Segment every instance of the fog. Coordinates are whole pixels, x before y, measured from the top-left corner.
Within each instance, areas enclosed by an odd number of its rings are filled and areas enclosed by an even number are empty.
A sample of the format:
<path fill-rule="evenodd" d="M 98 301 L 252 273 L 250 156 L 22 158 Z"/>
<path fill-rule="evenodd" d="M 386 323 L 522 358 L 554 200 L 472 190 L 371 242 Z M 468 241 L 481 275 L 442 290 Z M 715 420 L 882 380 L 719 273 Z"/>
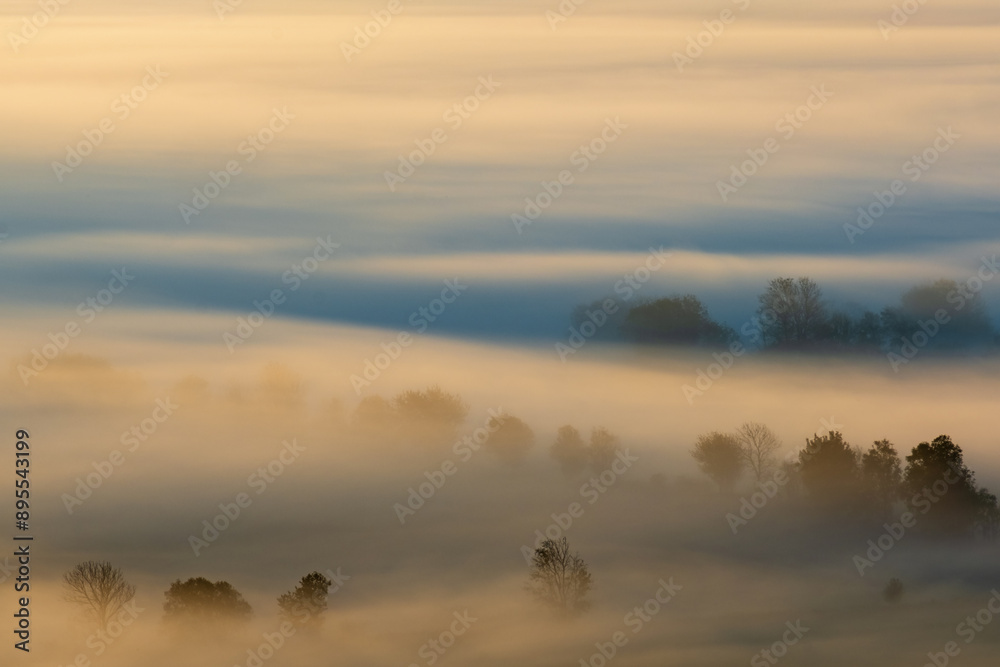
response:
<path fill-rule="evenodd" d="M 883 533 L 820 521 L 795 499 L 774 499 L 734 535 L 727 518 L 754 489 L 722 494 L 698 472 L 688 452 L 698 434 L 754 420 L 772 426 L 790 455 L 813 433 L 840 430 L 853 445 L 888 437 L 904 452 L 945 432 L 953 437 L 983 485 L 1000 487 L 1000 468 L 990 414 L 997 361 L 918 359 L 895 374 L 884 361 L 760 356 L 741 358 L 690 405 L 681 390 L 714 361 L 709 352 L 664 352 L 653 356 L 625 348 L 585 348 L 564 363 L 548 348 L 509 348 L 421 336 L 358 396 L 350 382 L 396 333 L 273 320 L 232 356 L 221 342 L 202 344 L 182 340 L 185 328 L 211 329 L 220 317 L 144 313 L 145 334 L 132 314 L 109 314 L 105 325 L 124 333 L 112 344 L 100 339 L 58 358 L 24 386 L 12 357 L 3 391 L 4 423 L 30 425 L 35 483 L 42 491 L 33 512 L 33 664 L 69 664 L 82 652 L 96 664 L 243 664 L 280 625 L 275 599 L 311 570 L 339 574 L 320 635 L 291 636 L 270 660 L 271 664 L 431 664 L 425 644 L 449 629 L 457 611 L 477 619 L 440 658 L 441 664 L 580 664 L 621 630 L 628 639 L 612 659 L 622 665 L 745 663 L 783 637 L 787 621 L 809 629 L 782 661 L 810 665 L 914 665 L 952 641 L 960 641 L 963 665 L 991 665 L 999 642 L 989 627 L 966 646 L 955 627 L 987 605 L 996 582 L 996 544 L 947 544 L 906 537 L 861 577 L 852 559 Z M 61 575 L 83 560 L 111 560 L 137 587 L 138 616 L 100 657 L 75 608 L 62 599 Z M 594 572 L 593 609 L 578 618 L 556 618 L 524 592 L 528 568 L 523 552 L 547 529 L 566 536 Z M 163 620 L 163 593 L 172 581 L 198 576 L 231 582 L 255 608 L 250 627 L 177 635 Z M 584 491 L 593 472 L 567 477 L 548 453 L 558 426 L 574 424 L 584 434 L 601 425 L 617 435 L 631 463 L 603 492 Z M 361 397 L 392 396 L 433 385 L 458 395 L 470 406 L 467 419 L 452 435 L 423 422 L 365 419 L 357 410 Z M 455 449 L 454 442 L 488 424 L 490 410 L 520 417 L 535 431 L 535 445 L 517 465 L 506 464 L 490 450 Z M 229 525 L 197 548 L 190 542 L 242 491 L 252 500 Z M 132 452 L 120 436 L 153 415 L 158 399 L 172 411 Z M 648 622 L 626 617 L 660 590 L 662 581 L 681 588 Z M 445 481 L 413 512 L 400 513 L 410 494 L 436 476 Z M 117 450 L 125 460 L 94 488 L 77 488 Z M 907 596 L 896 606 L 882 601 L 881 590 L 893 576 L 905 581 Z M 280 473 L 264 484 L 255 472 L 271 463 Z M 278 466 L 284 442 L 298 445 Z M 455 463 L 454 475 L 438 474 L 446 460 Z M 568 518 L 574 501 L 583 507 L 582 516 Z"/>

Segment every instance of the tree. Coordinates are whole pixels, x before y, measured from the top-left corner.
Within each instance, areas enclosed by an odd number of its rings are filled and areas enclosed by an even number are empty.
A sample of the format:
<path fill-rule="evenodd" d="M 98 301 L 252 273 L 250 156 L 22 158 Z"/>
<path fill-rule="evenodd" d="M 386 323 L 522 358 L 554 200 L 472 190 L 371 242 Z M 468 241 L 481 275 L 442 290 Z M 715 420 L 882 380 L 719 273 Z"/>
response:
<path fill-rule="evenodd" d="M 484 444 L 484 449 L 503 462 L 513 466 L 522 462 L 535 443 L 535 435 L 531 428 L 522 420 L 512 415 L 503 415 L 499 420 L 491 419 L 491 425 L 494 429 Z M 495 426 L 492 422 L 498 422 Z"/>
<path fill-rule="evenodd" d="M 731 329 L 712 320 L 706 308 L 696 296 L 688 294 L 639 304 L 629 310 L 622 327 L 622 332 L 635 343 L 650 344 L 716 346 L 724 346 L 736 340 L 736 332 Z"/>
<path fill-rule="evenodd" d="M 824 342 L 829 343 L 826 347 L 832 351 L 880 351 L 885 345 L 885 332 L 879 315 L 869 310 L 864 310 L 856 317 L 850 313 L 843 311 L 837 311 L 830 314 L 823 337 Z"/>
<path fill-rule="evenodd" d="M 592 470 L 598 474 L 611 468 L 620 449 L 617 437 L 607 429 L 603 427 L 595 427 L 591 433 L 588 453 Z"/>
<path fill-rule="evenodd" d="M 433 446 L 443 444 L 451 444 L 468 413 L 468 407 L 459 396 L 445 392 L 439 387 L 433 386 L 423 391 L 406 391 L 396 396 L 391 403 L 397 421 L 406 427 L 406 435 L 420 444 Z"/>
<path fill-rule="evenodd" d="M 354 427 L 366 431 L 375 431 L 386 430 L 395 424 L 396 415 L 391 404 L 379 395 L 363 397 L 351 414 L 351 422 Z"/>
<path fill-rule="evenodd" d="M 737 430 L 736 437 L 746 464 L 753 473 L 758 481 L 763 479 L 775 471 L 777 464 L 775 453 L 780 449 L 781 445 L 776 435 L 766 425 L 753 422 L 743 423 Z"/>
<path fill-rule="evenodd" d="M 527 588 L 537 599 L 563 613 L 579 613 L 589 608 L 590 604 L 586 597 L 592 586 L 592 577 L 586 564 L 579 555 L 570 553 L 567 539 L 563 537 L 558 540 L 546 540 L 535 550 L 532 560 Z"/>
<path fill-rule="evenodd" d="M 880 515 L 885 516 L 890 512 L 895 502 L 900 497 L 902 478 L 902 468 L 896 448 L 887 440 L 883 439 L 875 442 L 869 450 L 862 456 L 861 467 L 862 479 L 867 491 Z"/>
<path fill-rule="evenodd" d="M 722 491 L 731 492 L 742 473 L 746 462 L 743 451 L 737 438 L 729 433 L 712 432 L 699 436 L 691 453 L 703 473 L 715 482 Z"/>
<path fill-rule="evenodd" d="M 208 624 L 218 622 L 237 622 L 249 620 L 252 614 L 251 606 L 232 585 L 224 581 L 212 582 L 202 576 L 184 581 L 176 580 L 165 593 L 164 612 L 167 620 L 189 622 L 193 624 Z"/>
<path fill-rule="evenodd" d="M 936 500 L 927 518 L 921 522 L 922 526 L 940 535 L 958 536 L 971 533 L 980 518 L 986 498 L 982 495 L 976 485 L 974 473 L 966 466 L 962 450 L 946 435 L 940 435 L 931 442 L 922 442 L 906 457 L 907 465 L 904 475 L 904 485 L 908 493 L 914 496 L 922 495 L 926 498 L 931 493 Z"/>
<path fill-rule="evenodd" d="M 952 280 L 943 279 L 913 287 L 901 297 L 899 305 L 884 309 L 882 315 L 885 328 L 891 339 L 891 348 L 898 348 L 907 345 L 906 340 L 912 341 L 918 331 L 929 338 L 922 347 L 943 350 L 952 350 L 971 346 L 984 347 L 994 344 L 996 333 L 988 315 L 980 293 L 972 293 Z M 938 317 L 942 314 L 948 319 Z"/>
<path fill-rule="evenodd" d="M 556 440 L 550 448 L 550 456 L 558 462 L 564 474 L 573 476 L 583 471 L 587 466 L 589 459 L 587 447 L 578 430 L 572 426 L 566 425 L 558 429 Z"/>
<path fill-rule="evenodd" d="M 323 615 L 327 609 L 328 591 L 333 582 L 322 574 L 315 571 L 302 577 L 297 587 L 291 591 L 285 593 L 278 597 L 279 616 L 298 625 L 316 630 L 322 625 Z"/>
<path fill-rule="evenodd" d="M 411 421 L 425 421 L 457 428 L 464 422 L 468 413 L 468 407 L 458 395 L 450 394 L 444 391 L 439 386 L 433 386 L 423 391 L 410 390 L 397 395 L 392 402 L 393 407 L 400 418 Z"/>
<path fill-rule="evenodd" d="M 106 630 L 110 621 L 122 611 L 127 603 L 135 597 L 135 587 L 126 581 L 122 570 L 105 561 L 87 561 L 79 564 L 64 575 L 64 582 L 67 588 L 67 599 L 84 607 L 86 613 L 100 630 Z"/>
<path fill-rule="evenodd" d="M 981 488 L 978 493 L 978 511 L 976 520 L 978 535 L 982 540 L 993 541 L 1000 538 L 1000 504 L 996 495 L 990 492 L 985 488 Z"/>
<path fill-rule="evenodd" d="M 818 435 L 806 440 L 806 448 L 799 453 L 800 476 L 806 492 L 820 509 L 839 511 L 853 511 L 861 504 L 858 497 L 859 463 L 857 454 L 844 439 L 840 432 L 831 431 L 826 435 Z"/>
<path fill-rule="evenodd" d="M 807 277 L 795 279 L 782 277 L 771 280 L 765 292 L 759 296 L 758 314 L 760 317 L 762 341 L 765 346 L 792 349 L 803 349 L 811 346 L 821 339 L 828 325 L 828 317 L 820 289 L 816 283 Z"/>

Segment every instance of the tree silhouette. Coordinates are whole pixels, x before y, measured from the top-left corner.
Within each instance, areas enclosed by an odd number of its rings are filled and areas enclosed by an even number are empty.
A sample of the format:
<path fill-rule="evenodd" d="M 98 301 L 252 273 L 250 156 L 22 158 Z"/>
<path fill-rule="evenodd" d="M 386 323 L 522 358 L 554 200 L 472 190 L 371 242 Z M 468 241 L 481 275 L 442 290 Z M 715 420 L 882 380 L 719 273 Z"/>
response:
<path fill-rule="evenodd" d="M 398 395 L 390 402 L 396 421 L 405 427 L 407 435 L 419 443 L 427 445 L 451 444 L 468 413 L 468 407 L 459 396 L 445 392 L 437 385 L 422 391 L 409 390 Z"/>
<path fill-rule="evenodd" d="M 629 310 L 622 327 L 622 331 L 627 337 L 635 342 L 647 344 L 720 346 L 729 344 L 737 338 L 735 331 L 712 320 L 706 308 L 695 295 L 688 295 L 666 298 L 637 305 Z"/>
<path fill-rule="evenodd" d="M 860 506 L 862 501 L 858 493 L 858 483 L 860 475 L 858 455 L 843 438 L 840 432 L 830 431 L 826 436 L 817 435 L 806 441 L 807 446 L 799 455 L 800 475 L 806 491 L 818 509 L 841 512 L 845 511 L 852 512 Z"/>
<path fill-rule="evenodd" d="M 885 516 L 890 513 L 894 504 L 899 498 L 901 493 L 902 471 L 900 460 L 896 448 L 887 440 L 883 439 L 875 442 L 869 450 L 863 455 L 861 465 L 862 480 L 879 516 Z"/>
<path fill-rule="evenodd" d="M 577 475 L 586 468 L 590 458 L 587 447 L 581 435 L 577 429 L 569 425 L 565 425 L 558 429 L 556 440 L 550 448 L 550 456 L 558 462 L 564 474 L 571 476 Z"/>
<path fill-rule="evenodd" d="M 433 386 L 423 391 L 409 390 L 398 395 L 392 400 L 392 405 L 398 415 L 402 419 L 415 422 L 425 421 L 453 428 L 459 427 L 464 421 L 468 413 L 468 408 L 459 396 L 447 393 L 437 386 Z"/>
<path fill-rule="evenodd" d="M 738 442 L 747 466 L 753 473 L 758 481 L 768 476 L 776 470 L 777 464 L 775 454 L 780 448 L 780 442 L 775 434 L 766 425 L 753 422 L 748 422 L 743 424 L 738 428 L 735 436 Z"/>
<path fill-rule="evenodd" d="M 611 467 L 620 449 L 617 437 L 607 429 L 603 427 L 595 427 L 590 434 L 589 454 L 592 470 L 597 473 L 603 472 Z"/>
<path fill-rule="evenodd" d="M 712 432 L 699 436 L 691 453 L 702 472 L 716 483 L 720 490 L 727 492 L 731 492 L 742 473 L 746 460 L 744 453 L 737 438 L 733 435 L 719 432 Z"/>
<path fill-rule="evenodd" d="M 531 428 L 522 420 L 514 416 L 505 414 L 499 419 L 491 419 L 491 427 L 495 429 L 484 444 L 484 449 L 501 461 L 510 465 L 516 465 L 522 462 L 535 443 L 535 435 Z"/>
<path fill-rule="evenodd" d="M 758 314 L 761 320 L 761 329 L 764 345 L 781 348 L 800 349 L 807 348 L 821 339 L 828 325 L 828 317 L 820 289 L 816 283 L 807 277 L 795 279 L 782 277 L 771 280 L 765 292 L 759 296 Z"/>
<path fill-rule="evenodd" d="M 904 475 L 904 484 L 908 493 L 914 495 L 932 493 L 938 498 L 929 513 L 927 519 L 921 522 L 925 528 L 938 534 L 956 536 L 971 533 L 981 516 L 984 506 L 989 500 L 976 485 L 974 474 L 965 464 L 962 449 L 954 443 L 948 435 L 940 435 L 930 443 L 923 442 L 916 446 L 906 458 L 907 466 Z"/>
<path fill-rule="evenodd" d="M 251 606 L 232 585 L 224 581 L 212 582 L 202 576 L 184 581 L 176 580 L 165 593 L 164 612 L 167 620 L 189 622 L 193 624 L 210 624 L 218 622 L 237 622 L 249 620 L 252 614 Z"/>
<path fill-rule="evenodd" d="M 984 488 L 980 488 L 977 495 L 978 507 L 976 518 L 976 527 L 979 533 L 979 537 L 990 542 L 1000 538 L 1000 502 L 995 494 Z"/>
<path fill-rule="evenodd" d="M 126 581 L 122 570 L 105 561 L 88 561 L 79 564 L 64 575 L 64 582 L 67 588 L 67 599 L 84 607 L 86 613 L 100 630 L 106 630 L 110 621 L 123 610 L 124 606 L 135 597 L 135 587 Z"/>
<path fill-rule="evenodd" d="M 386 431 L 394 426 L 396 421 L 396 414 L 391 404 L 383 397 L 375 395 L 362 398 L 351 414 L 350 422 L 352 426 L 364 432 L 375 433 Z"/>
<path fill-rule="evenodd" d="M 579 613 L 589 608 L 590 604 L 586 597 L 592 586 L 592 577 L 586 564 L 580 556 L 570 552 L 567 539 L 563 537 L 558 540 L 546 540 L 535 550 L 532 560 L 527 588 L 538 600 L 562 613 Z"/>
<path fill-rule="evenodd" d="M 941 279 L 932 283 L 915 286 L 902 295 L 899 305 L 885 308 L 882 313 L 883 322 L 891 341 L 890 347 L 899 348 L 903 342 L 902 338 L 912 339 L 916 332 L 928 333 L 920 323 L 935 323 L 936 331 L 927 337 L 926 346 L 930 349 L 954 349 L 971 346 L 987 346 L 993 344 L 996 334 L 985 307 L 980 293 L 970 293 L 953 280 Z M 946 323 L 935 322 L 942 311 L 947 317 Z M 954 299 L 961 294 L 961 309 L 956 305 Z M 927 327 L 933 332 L 935 327 Z"/>
<path fill-rule="evenodd" d="M 298 625 L 315 630 L 322 625 L 323 615 L 327 609 L 328 591 L 333 582 L 322 574 L 315 571 L 302 577 L 296 588 L 279 596 L 277 601 L 279 609 L 279 616 Z"/>

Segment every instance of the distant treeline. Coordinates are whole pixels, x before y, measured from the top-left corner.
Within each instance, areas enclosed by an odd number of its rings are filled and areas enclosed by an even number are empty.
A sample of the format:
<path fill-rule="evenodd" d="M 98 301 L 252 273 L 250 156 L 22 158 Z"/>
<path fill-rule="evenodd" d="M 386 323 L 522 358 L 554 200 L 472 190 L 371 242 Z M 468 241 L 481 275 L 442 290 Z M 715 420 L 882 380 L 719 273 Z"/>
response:
<path fill-rule="evenodd" d="M 739 340 L 763 350 L 810 352 L 865 352 L 898 354 L 910 359 L 921 349 L 944 351 L 969 350 L 986 351 L 998 347 L 1000 338 L 987 313 L 980 293 L 984 281 L 960 283 L 946 279 L 913 287 L 905 293 L 897 304 L 884 307 L 878 312 L 867 309 L 853 312 L 831 307 L 825 299 L 818 284 L 808 277 L 781 277 L 770 280 L 765 291 L 758 296 L 754 317 L 735 329 L 712 318 L 698 297 L 691 294 L 641 301 L 630 307 L 607 308 L 608 299 L 576 307 L 571 316 L 572 326 L 586 338 L 605 341 L 622 340 L 645 345 L 666 345 L 723 348 Z"/>

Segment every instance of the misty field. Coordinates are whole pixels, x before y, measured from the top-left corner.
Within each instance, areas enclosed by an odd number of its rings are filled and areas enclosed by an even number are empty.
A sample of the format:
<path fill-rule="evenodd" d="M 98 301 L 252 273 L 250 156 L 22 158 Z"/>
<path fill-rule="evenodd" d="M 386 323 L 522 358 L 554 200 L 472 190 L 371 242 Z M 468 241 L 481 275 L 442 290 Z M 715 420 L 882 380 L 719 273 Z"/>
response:
<path fill-rule="evenodd" d="M 244 377 L 211 370 L 212 345 L 157 345 L 155 356 L 138 334 L 121 355 L 133 361 L 112 365 L 98 357 L 61 357 L 26 389 L 12 373 L 2 396 L 8 420 L 32 423 L 35 480 L 46 491 L 36 510 L 34 645 L 37 664 L 124 664 L 277 665 L 604 664 L 606 653 L 617 665 L 844 664 L 921 665 L 952 642 L 961 647 L 961 665 L 992 665 L 998 648 L 995 626 L 984 626 L 966 643 L 966 619 L 988 608 L 997 586 L 997 543 L 932 540 L 914 531 L 898 540 L 860 576 L 854 559 L 885 531 L 816 517 L 803 497 L 784 489 L 757 509 L 740 515 L 742 501 L 762 489 L 747 481 L 725 494 L 697 469 L 689 453 L 699 433 L 731 429 L 748 420 L 769 424 L 781 441 L 781 458 L 801 450 L 807 437 L 834 429 L 863 447 L 886 437 L 904 450 L 947 432 L 964 449 L 966 462 L 986 487 L 998 488 L 989 387 L 998 362 L 927 362 L 902 379 L 882 362 L 746 358 L 735 365 L 693 406 L 680 391 L 712 357 L 707 353 L 594 352 L 564 365 L 552 353 L 428 339 L 408 350 L 362 400 L 349 389 L 357 361 L 377 350 L 368 331 L 272 322 L 268 346 L 246 351 Z M 107 560 L 121 568 L 136 588 L 134 613 L 114 638 L 97 636 L 65 598 L 62 575 L 80 561 Z M 528 554 L 546 536 L 567 538 L 593 576 L 589 610 L 573 615 L 555 614 L 526 593 Z M 164 592 L 175 581 L 191 577 L 230 582 L 254 609 L 249 625 L 179 628 L 164 621 Z M 321 628 L 287 636 L 281 634 L 276 599 L 310 570 L 335 575 Z M 573 425 L 585 440 L 594 427 L 612 434 L 624 456 L 608 476 L 591 469 L 568 470 L 550 452 L 560 426 Z M 457 425 L 443 415 L 399 408 L 393 398 L 436 385 L 467 403 L 468 413 Z M 494 414 L 514 415 L 530 429 L 514 444 L 491 446 L 483 436 Z M 895 577 L 906 587 L 900 600 L 886 601 L 884 589 Z M 250 498 L 232 519 L 239 494 Z M 731 515 L 752 516 L 732 529 Z"/>

